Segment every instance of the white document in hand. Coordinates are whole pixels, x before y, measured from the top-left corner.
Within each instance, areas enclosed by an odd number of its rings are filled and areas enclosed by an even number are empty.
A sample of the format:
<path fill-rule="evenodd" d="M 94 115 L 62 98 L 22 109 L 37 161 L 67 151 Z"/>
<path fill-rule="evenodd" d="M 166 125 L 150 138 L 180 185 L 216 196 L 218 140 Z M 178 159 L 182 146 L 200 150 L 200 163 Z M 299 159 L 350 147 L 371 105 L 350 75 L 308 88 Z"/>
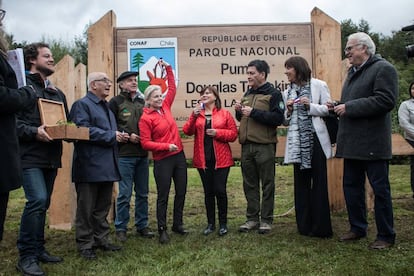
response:
<path fill-rule="evenodd" d="M 26 85 L 25 70 L 24 63 L 24 59 L 23 52 L 22 48 L 18 48 L 14 50 L 10 50 L 7 52 L 8 56 L 8 62 L 15 72 L 19 88 Z"/>

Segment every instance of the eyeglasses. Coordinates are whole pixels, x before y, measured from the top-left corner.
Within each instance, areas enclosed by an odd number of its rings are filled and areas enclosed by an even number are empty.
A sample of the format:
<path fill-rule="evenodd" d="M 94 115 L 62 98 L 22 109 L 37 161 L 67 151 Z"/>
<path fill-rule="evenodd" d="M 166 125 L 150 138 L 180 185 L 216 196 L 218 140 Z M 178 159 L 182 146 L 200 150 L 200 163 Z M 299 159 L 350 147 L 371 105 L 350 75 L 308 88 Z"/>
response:
<path fill-rule="evenodd" d="M 108 84 L 112 84 L 113 83 L 110 79 L 106 78 L 101 78 L 103 79 L 94 80 L 96 81 L 100 81 L 104 82 Z"/>
<path fill-rule="evenodd" d="M 3 20 L 6 14 L 6 11 L 2 9 L 0 9 L 0 21 Z"/>
<path fill-rule="evenodd" d="M 358 43 L 353 45 L 352 45 L 345 48 L 344 51 L 345 53 L 349 52 L 355 47 L 360 45 L 362 44 Z"/>

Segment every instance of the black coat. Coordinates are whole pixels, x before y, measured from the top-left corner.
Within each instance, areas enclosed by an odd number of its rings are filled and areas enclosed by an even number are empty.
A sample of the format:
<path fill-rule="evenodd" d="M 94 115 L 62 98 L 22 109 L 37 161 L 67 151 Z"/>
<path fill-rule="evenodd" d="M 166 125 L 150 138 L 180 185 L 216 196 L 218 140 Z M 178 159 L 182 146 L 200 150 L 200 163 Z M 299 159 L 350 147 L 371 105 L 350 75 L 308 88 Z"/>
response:
<path fill-rule="evenodd" d="M 21 151 L 21 160 L 23 169 L 28 168 L 61 168 L 62 140 L 55 140 L 51 142 L 41 142 L 36 139 L 37 129 L 41 124 L 41 119 L 39 109 L 36 103 L 32 109 L 19 112 L 17 116 L 17 129 Z M 50 84 L 46 88 L 43 80 L 39 74 L 30 74 L 26 76 L 27 84 L 33 86 L 36 92 L 38 98 L 42 98 L 62 102 L 64 106 L 66 114 L 68 114 L 68 108 L 65 96 L 62 91 Z"/>
<path fill-rule="evenodd" d="M 18 140 L 16 130 L 16 118 L 15 113 L 24 108 L 30 108 L 34 105 L 36 97 L 35 93 L 28 87 L 17 89 L 16 75 L 4 57 L 0 55 L 0 124 L 1 128 L 0 135 L 0 193 L 5 193 L 18 188 L 21 186 L 22 178 L 22 174 L 20 161 Z"/>
<path fill-rule="evenodd" d="M 344 84 L 341 97 L 341 102 L 345 103 L 345 115 L 340 117 L 337 141 L 337 147 L 336 156 L 349 159 L 368 160 L 386 160 L 392 158 L 391 134 L 392 133 L 391 120 L 391 112 L 396 105 L 398 94 L 398 78 L 396 70 L 390 63 L 383 59 L 373 55 L 360 69 L 355 72 L 350 69 L 348 76 Z"/>

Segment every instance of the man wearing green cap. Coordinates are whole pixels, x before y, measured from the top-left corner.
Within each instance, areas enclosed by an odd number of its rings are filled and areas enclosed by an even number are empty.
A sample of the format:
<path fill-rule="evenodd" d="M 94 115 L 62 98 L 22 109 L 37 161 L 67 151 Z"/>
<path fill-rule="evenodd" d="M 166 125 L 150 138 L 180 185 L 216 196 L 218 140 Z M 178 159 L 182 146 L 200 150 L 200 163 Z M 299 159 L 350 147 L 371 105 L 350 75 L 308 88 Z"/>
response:
<path fill-rule="evenodd" d="M 116 116 L 118 131 L 129 133 L 129 141 L 119 143 L 119 166 L 122 180 L 119 183 L 119 192 L 116 205 L 116 216 L 115 220 L 116 236 L 121 242 L 126 241 L 127 227 L 130 219 L 129 212 L 133 185 L 135 193 L 135 225 L 137 233 L 143 237 L 152 238 L 155 234 L 148 229 L 148 208 L 149 174 L 148 153 L 141 146 L 138 126 L 138 122 L 142 114 L 145 101 L 141 92 L 137 91 L 137 80 L 138 72 L 132 71 L 125 71 L 116 79 L 120 90 L 120 94 L 112 98 L 109 103 L 110 108 Z"/>

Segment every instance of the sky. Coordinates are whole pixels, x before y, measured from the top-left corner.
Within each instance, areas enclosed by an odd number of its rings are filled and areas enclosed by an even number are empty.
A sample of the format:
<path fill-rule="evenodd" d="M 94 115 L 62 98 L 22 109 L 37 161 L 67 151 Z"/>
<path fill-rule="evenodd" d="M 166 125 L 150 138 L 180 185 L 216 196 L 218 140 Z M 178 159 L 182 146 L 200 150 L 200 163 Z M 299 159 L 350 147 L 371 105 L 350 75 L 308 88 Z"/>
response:
<path fill-rule="evenodd" d="M 340 23 L 344 20 L 350 19 L 357 24 L 363 19 L 368 22 L 373 32 L 381 33 L 388 36 L 405 26 L 414 24 L 413 0 L 278 0 L 150 0 L 2 0 L 2 9 L 6 10 L 6 16 L 3 22 L 6 33 L 13 34 L 15 42 L 36 42 L 43 38 L 72 42 L 75 38 L 83 35 L 86 26 L 97 21 L 109 11 L 113 10 L 116 16 L 116 27 L 122 27 L 196 25 L 235 24 L 274 23 L 299 23 L 310 22 L 310 13 L 315 6 Z"/>

